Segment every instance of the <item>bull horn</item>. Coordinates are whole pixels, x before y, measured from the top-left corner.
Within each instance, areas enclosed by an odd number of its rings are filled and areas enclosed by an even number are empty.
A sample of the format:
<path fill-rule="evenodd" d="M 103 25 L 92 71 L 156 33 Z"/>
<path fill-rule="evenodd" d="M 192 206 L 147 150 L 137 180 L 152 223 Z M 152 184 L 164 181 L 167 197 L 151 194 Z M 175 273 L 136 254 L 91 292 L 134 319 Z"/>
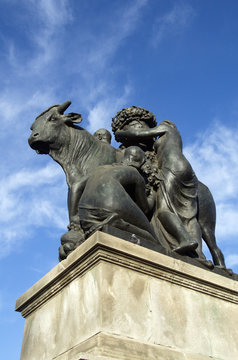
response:
<path fill-rule="evenodd" d="M 71 101 L 69 100 L 58 106 L 58 109 L 57 109 L 60 114 L 63 114 L 67 108 L 71 105 Z"/>

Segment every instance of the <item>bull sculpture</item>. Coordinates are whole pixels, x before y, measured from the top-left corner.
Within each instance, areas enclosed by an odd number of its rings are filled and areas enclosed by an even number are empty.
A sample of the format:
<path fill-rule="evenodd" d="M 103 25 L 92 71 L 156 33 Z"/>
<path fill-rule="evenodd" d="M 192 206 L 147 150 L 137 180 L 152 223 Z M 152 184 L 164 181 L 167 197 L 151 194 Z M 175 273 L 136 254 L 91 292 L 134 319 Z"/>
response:
<path fill-rule="evenodd" d="M 68 227 L 69 231 L 61 237 L 62 245 L 60 249 L 60 260 L 66 257 L 68 253 L 74 249 L 79 243 L 85 239 L 85 234 L 82 230 L 80 223 L 79 212 L 79 203 L 88 178 L 97 168 L 108 164 L 121 163 L 123 155 L 123 151 L 115 148 L 109 144 L 100 140 L 78 125 L 82 120 L 81 114 L 73 113 L 64 114 L 65 110 L 70 106 L 71 102 L 67 101 L 61 105 L 56 105 L 52 106 L 38 116 L 35 120 L 31 127 L 32 133 L 28 141 L 31 148 L 40 154 L 49 154 L 63 169 L 65 173 L 68 186 L 68 201 L 69 223 Z M 214 232 L 215 230 L 215 205 L 211 194 L 208 188 L 200 182 L 198 188 L 198 212 L 197 216 L 204 241 L 206 242 L 212 255 L 215 266 L 225 268 L 224 258 L 221 251 L 217 246 Z M 155 243 L 158 243 L 158 239 L 155 239 Z"/>

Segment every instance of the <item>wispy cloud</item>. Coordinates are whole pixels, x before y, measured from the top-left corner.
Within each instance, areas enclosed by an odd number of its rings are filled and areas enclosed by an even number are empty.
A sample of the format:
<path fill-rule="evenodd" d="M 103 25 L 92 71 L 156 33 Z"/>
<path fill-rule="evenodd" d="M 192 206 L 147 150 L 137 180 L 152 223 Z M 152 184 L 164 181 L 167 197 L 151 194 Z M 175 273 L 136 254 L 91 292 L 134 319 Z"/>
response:
<path fill-rule="evenodd" d="M 18 74 L 22 76 L 29 76 L 35 74 L 39 75 L 39 71 L 43 71 L 43 73 L 47 71 L 47 66 L 54 59 L 56 55 L 60 53 L 60 46 L 56 46 L 60 43 L 60 34 L 63 38 L 64 31 L 64 27 L 73 20 L 71 9 L 68 0 L 34 0 L 26 1 L 26 0 L 21 4 L 23 8 L 24 6 L 25 16 L 22 21 L 26 21 L 31 19 L 31 27 L 24 26 L 25 31 L 20 35 L 27 41 L 28 49 L 26 53 L 26 48 L 23 49 L 18 43 L 11 40 L 8 51 L 9 55 L 9 62 Z"/>
<path fill-rule="evenodd" d="M 16 244 L 21 242 L 21 240 L 29 238 L 39 226 L 45 227 L 59 228 L 66 231 L 67 220 L 66 205 L 66 199 L 60 195 L 66 192 L 65 180 L 61 169 L 55 164 L 48 164 L 45 168 L 40 168 L 35 171 L 32 168 L 19 171 L 7 177 L 1 179 L 0 186 L 0 200 L 0 257 L 5 256 L 11 251 Z"/>
<path fill-rule="evenodd" d="M 60 44 L 60 39 L 59 35 L 63 36 L 63 30 L 65 25 L 73 20 L 71 8 L 68 0 L 31 0 L 33 6 L 34 12 L 38 21 L 41 25 L 38 30 L 33 33 L 32 39 L 35 43 L 38 49 L 36 55 L 33 59 L 29 61 L 28 66 L 31 70 L 35 72 L 40 70 L 44 67 L 51 61 L 59 54 L 61 49 L 58 45 Z"/>
<path fill-rule="evenodd" d="M 111 118 L 117 110 L 127 102 L 129 95 L 133 92 L 133 88 L 126 76 L 124 82 L 120 87 L 124 89 L 122 93 L 116 89 L 116 77 L 123 71 L 119 67 L 115 68 L 115 56 L 119 51 L 124 42 L 135 30 L 141 18 L 143 9 L 147 4 L 149 0 L 138 0 L 125 5 L 124 7 L 115 7 L 114 12 L 109 14 L 105 20 L 105 26 L 102 32 L 99 31 L 96 38 L 92 34 L 90 28 L 86 29 L 84 35 L 88 40 L 86 45 L 83 38 L 78 38 L 78 46 L 83 48 L 84 50 L 71 65 L 72 69 L 78 74 L 79 78 L 80 87 L 74 89 L 73 95 L 84 105 L 88 113 L 89 130 L 96 130 L 95 124 L 100 123 L 99 127 L 108 126 Z"/>
<path fill-rule="evenodd" d="M 153 46 L 156 46 L 166 38 L 169 36 L 174 36 L 180 34 L 190 25 L 195 15 L 195 11 L 193 7 L 189 4 L 185 2 L 178 2 L 172 9 L 165 14 L 157 18 L 154 25 L 152 39 L 151 41 Z"/>
<path fill-rule="evenodd" d="M 227 267 L 233 268 L 233 267 L 238 265 L 238 254 L 232 254 L 234 255 L 229 255 L 226 257 L 226 261 Z"/>
<path fill-rule="evenodd" d="M 141 12 L 142 10 L 148 2 L 148 0 L 137 0 L 130 3 L 132 4 L 123 7 L 117 8 L 117 10 L 111 15 L 112 17 L 109 22 L 108 28 L 105 34 L 105 31 L 96 38 L 98 39 L 92 39 L 94 46 L 90 46 L 89 53 L 88 51 L 87 58 L 88 64 L 95 66 L 104 68 L 121 45 L 124 40 L 134 31 L 140 18 L 142 14 Z"/>
<path fill-rule="evenodd" d="M 237 184 L 238 172 L 238 129 L 230 128 L 223 125 L 219 121 L 214 121 L 213 125 L 203 134 L 200 134 L 194 144 L 186 147 L 184 150 L 185 155 L 191 163 L 199 179 L 209 187 L 215 199 L 217 210 L 217 236 L 224 238 L 238 235 L 237 221 L 238 217 L 237 203 L 238 199 L 238 188 Z"/>
<path fill-rule="evenodd" d="M 1 257 L 9 254 L 17 243 L 31 235 L 35 228 L 52 226 L 65 232 L 68 219 L 66 208 L 67 188 L 62 170 L 56 164 L 50 166 L 46 157 L 39 157 L 38 163 L 31 155 L 27 143 L 28 129 L 35 116 L 45 108 L 60 101 L 62 97 L 71 98 L 75 107 L 80 106 L 76 111 L 84 111 L 89 120 L 82 125 L 93 132 L 96 128 L 110 126 L 111 118 L 119 108 L 125 105 L 133 89 L 128 78 L 123 79 L 119 90 L 116 85 L 118 75 L 123 72 L 121 68 L 114 65 L 114 59 L 124 42 L 135 30 L 148 0 L 136 0 L 115 6 L 105 15 L 103 26 L 98 28 L 97 38 L 89 23 L 82 28 L 73 15 L 75 5 L 67 0 L 26 0 L 17 5 L 21 8 L 21 16 L 14 18 L 20 31 L 17 38 L 7 35 L 1 56 L 5 71 L 1 73 L 2 87 L 0 91 L 1 121 L 2 130 L 0 135 L 2 153 L 6 154 L 0 164 L 1 175 L 0 192 L 0 236 L 2 247 Z M 15 9 L 17 2 L 13 2 L 8 5 Z M 77 12 L 81 8 L 77 6 Z"/>
<path fill-rule="evenodd" d="M 89 126 L 87 127 L 90 132 L 94 132 L 101 127 L 110 128 L 113 114 L 115 114 L 122 105 L 122 104 L 126 103 L 129 94 L 130 94 L 131 89 L 129 86 L 125 86 L 123 94 L 119 97 L 116 97 L 112 102 L 110 98 L 105 98 L 105 99 L 98 102 L 89 112 L 88 118 L 89 124 Z"/>

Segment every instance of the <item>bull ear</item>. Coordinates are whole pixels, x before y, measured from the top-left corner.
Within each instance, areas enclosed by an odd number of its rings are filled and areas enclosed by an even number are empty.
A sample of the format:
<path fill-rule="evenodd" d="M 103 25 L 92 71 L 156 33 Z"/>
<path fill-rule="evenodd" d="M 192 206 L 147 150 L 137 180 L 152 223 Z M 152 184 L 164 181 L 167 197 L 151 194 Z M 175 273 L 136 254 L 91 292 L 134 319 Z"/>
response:
<path fill-rule="evenodd" d="M 70 113 L 68 114 L 64 114 L 63 116 L 63 120 L 65 123 L 71 125 L 69 124 L 77 123 L 81 123 L 82 119 L 82 118 L 81 114 L 75 113 Z"/>
<path fill-rule="evenodd" d="M 58 106 L 57 111 L 61 114 L 63 114 L 66 109 L 71 105 L 71 101 L 69 100 L 64 103 Z"/>

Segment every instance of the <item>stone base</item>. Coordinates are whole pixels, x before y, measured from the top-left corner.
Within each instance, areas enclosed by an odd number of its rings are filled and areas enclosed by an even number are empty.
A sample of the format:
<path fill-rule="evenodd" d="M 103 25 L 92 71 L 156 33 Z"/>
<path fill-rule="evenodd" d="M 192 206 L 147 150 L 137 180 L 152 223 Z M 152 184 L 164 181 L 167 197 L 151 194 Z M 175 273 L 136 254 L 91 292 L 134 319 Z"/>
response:
<path fill-rule="evenodd" d="M 103 233 L 97 232 L 60 263 L 16 301 L 16 309 L 26 318 L 21 356 L 21 360 L 110 360 L 114 359 L 159 360 L 203 360 L 207 359 L 232 360 L 238 359 L 238 282 L 167 256 Z"/>

